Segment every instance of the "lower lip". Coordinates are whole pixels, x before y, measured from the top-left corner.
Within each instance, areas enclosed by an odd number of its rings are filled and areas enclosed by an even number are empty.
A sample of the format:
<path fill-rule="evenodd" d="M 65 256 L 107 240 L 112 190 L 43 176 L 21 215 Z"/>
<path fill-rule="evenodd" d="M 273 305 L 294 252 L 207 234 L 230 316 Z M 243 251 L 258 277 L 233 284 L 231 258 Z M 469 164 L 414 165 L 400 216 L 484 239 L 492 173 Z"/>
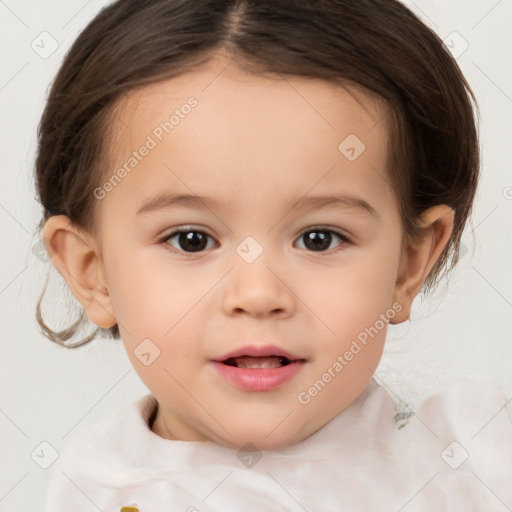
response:
<path fill-rule="evenodd" d="M 213 364 L 221 376 L 229 382 L 239 388 L 250 391 L 269 391 L 278 388 L 298 373 L 304 364 L 303 360 L 298 360 L 281 367 L 275 368 L 258 369 L 252 368 L 239 368 L 214 361 Z"/>

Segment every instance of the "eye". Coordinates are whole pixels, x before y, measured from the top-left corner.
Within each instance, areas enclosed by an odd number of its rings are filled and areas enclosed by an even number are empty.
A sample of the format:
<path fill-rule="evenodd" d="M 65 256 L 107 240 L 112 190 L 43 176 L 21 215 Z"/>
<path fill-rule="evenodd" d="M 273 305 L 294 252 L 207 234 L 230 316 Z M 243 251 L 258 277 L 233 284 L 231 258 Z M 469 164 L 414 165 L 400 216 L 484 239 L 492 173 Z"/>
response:
<path fill-rule="evenodd" d="M 337 238 L 341 241 L 335 248 L 349 241 L 342 233 L 332 229 L 322 228 L 315 228 L 307 231 L 300 236 L 298 240 L 300 241 L 304 240 L 304 247 L 300 247 L 317 252 L 326 252 L 330 247 L 333 239 Z"/>
<path fill-rule="evenodd" d="M 202 231 L 187 228 L 183 228 L 173 232 L 164 238 L 164 242 L 181 251 L 186 252 L 199 252 L 212 247 L 212 245 L 208 246 L 209 238 L 213 243 L 213 248 L 215 246 L 215 242 L 211 236 Z"/>
<path fill-rule="evenodd" d="M 171 233 L 162 240 L 176 249 L 182 252 L 186 252 L 190 253 L 199 252 L 215 247 L 216 243 L 212 237 L 203 231 L 187 228 L 182 228 Z M 305 232 L 299 237 L 299 241 L 304 240 L 303 247 L 298 247 L 317 252 L 325 252 L 330 249 L 333 242 L 336 238 L 340 241 L 334 248 L 338 247 L 349 241 L 346 236 L 336 230 L 325 228 L 314 228 Z"/>

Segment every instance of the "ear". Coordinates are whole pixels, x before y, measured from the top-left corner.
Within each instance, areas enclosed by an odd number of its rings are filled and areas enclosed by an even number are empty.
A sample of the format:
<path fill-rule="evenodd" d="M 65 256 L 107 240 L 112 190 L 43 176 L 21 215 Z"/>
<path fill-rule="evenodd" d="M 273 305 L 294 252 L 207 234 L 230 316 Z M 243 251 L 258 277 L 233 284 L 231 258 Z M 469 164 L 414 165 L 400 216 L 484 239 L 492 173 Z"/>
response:
<path fill-rule="evenodd" d="M 409 319 L 412 303 L 449 240 L 453 230 L 454 220 L 454 210 L 446 205 L 438 205 L 428 209 L 421 214 L 418 223 L 423 231 L 419 240 L 410 241 L 404 249 L 399 266 L 398 274 L 394 292 L 394 301 L 402 304 L 402 309 L 390 323 L 397 324 Z"/>
<path fill-rule="evenodd" d="M 99 248 L 93 236 L 74 226 L 68 217 L 61 215 L 49 217 L 43 228 L 43 239 L 46 249 L 51 257 L 53 262 L 66 281 L 74 295 L 82 304 L 90 320 L 100 328 L 111 328 L 116 322 L 104 273 Z"/>

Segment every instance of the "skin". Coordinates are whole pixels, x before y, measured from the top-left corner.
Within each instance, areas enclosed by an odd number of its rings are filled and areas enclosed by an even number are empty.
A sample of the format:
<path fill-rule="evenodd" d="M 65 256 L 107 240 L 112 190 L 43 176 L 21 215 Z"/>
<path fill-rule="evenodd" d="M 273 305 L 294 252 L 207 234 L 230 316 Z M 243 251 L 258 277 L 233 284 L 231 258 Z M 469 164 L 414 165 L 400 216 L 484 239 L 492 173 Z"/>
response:
<path fill-rule="evenodd" d="M 389 323 L 399 323 L 408 318 L 412 301 L 449 238 L 453 225 L 453 211 L 443 204 L 426 211 L 418 221 L 424 228 L 422 240 L 404 245 L 397 200 L 385 168 L 389 142 L 380 104 L 365 95 L 363 105 L 344 89 L 323 81 L 297 77 L 275 78 L 250 75 L 218 58 L 194 72 L 148 87 L 122 100 L 116 110 L 118 120 L 111 126 L 111 167 L 105 170 L 106 179 L 141 146 L 154 129 L 192 96 L 199 102 L 97 205 L 95 234 L 83 232 L 62 215 L 48 219 L 43 233 L 55 264 L 95 324 L 106 329 L 117 323 L 128 355 L 134 367 L 159 404 L 152 430 L 161 437 L 189 441 L 213 441 L 236 449 L 250 442 L 260 449 L 275 449 L 298 443 L 328 423 L 355 400 L 369 382 L 381 357 L 386 335 L 386 324 L 307 405 L 299 402 L 298 394 L 310 388 L 350 347 L 353 340 L 395 304 L 396 313 Z M 274 344 L 306 360 L 297 376 L 273 391 L 244 391 L 220 378 L 210 361 L 245 345 Z M 163 193 L 180 193 L 213 197 L 221 202 L 206 209 L 182 205 L 136 213 L 145 202 Z M 344 204 L 324 208 L 302 209 L 298 199 L 333 194 L 349 194 L 365 200 L 376 212 Z M 177 238 L 164 239 L 182 225 L 210 235 L 206 250 L 186 253 Z M 324 232 L 326 226 L 344 233 L 346 241 L 333 234 L 327 249 L 316 251 L 306 246 L 305 232 Z M 356 134 L 367 148 L 351 163 L 337 147 L 350 134 Z M 253 263 L 246 263 L 235 250 L 248 235 L 255 239 L 263 251 Z M 157 347 L 161 354 L 147 367 L 133 353 L 145 338 Z"/>

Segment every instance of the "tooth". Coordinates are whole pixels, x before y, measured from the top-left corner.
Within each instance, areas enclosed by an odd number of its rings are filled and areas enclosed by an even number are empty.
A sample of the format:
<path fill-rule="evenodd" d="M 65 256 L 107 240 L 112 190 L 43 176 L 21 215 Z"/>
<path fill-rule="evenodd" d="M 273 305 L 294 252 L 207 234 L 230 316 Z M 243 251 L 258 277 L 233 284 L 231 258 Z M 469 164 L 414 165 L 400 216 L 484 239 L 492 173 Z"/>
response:
<path fill-rule="evenodd" d="M 259 369 L 277 368 L 283 366 L 281 365 L 283 364 L 274 362 L 268 361 L 264 361 L 260 363 L 242 363 L 237 365 L 238 368 L 245 368 L 254 369 L 261 368 Z"/>
<path fill-rule="evenodd" d="M 263 357 L 259 357 L 241 356 L 243 357 L 235 358 L 234 362 L 236 367 L 240 368 L 259 369 L 279 368 L 279 367 L 283 366 L 283 358 L 275 356 Z"/>
<path fill-rule="evenodd" d="M 282 366 L 281 364 L 273 365 L 275 364 L 266 363 L 263 363 L 259 364 L 241 364 L 237 365 L 237 368 L 259 369 L 263 369 L 278 368 Z"/>

